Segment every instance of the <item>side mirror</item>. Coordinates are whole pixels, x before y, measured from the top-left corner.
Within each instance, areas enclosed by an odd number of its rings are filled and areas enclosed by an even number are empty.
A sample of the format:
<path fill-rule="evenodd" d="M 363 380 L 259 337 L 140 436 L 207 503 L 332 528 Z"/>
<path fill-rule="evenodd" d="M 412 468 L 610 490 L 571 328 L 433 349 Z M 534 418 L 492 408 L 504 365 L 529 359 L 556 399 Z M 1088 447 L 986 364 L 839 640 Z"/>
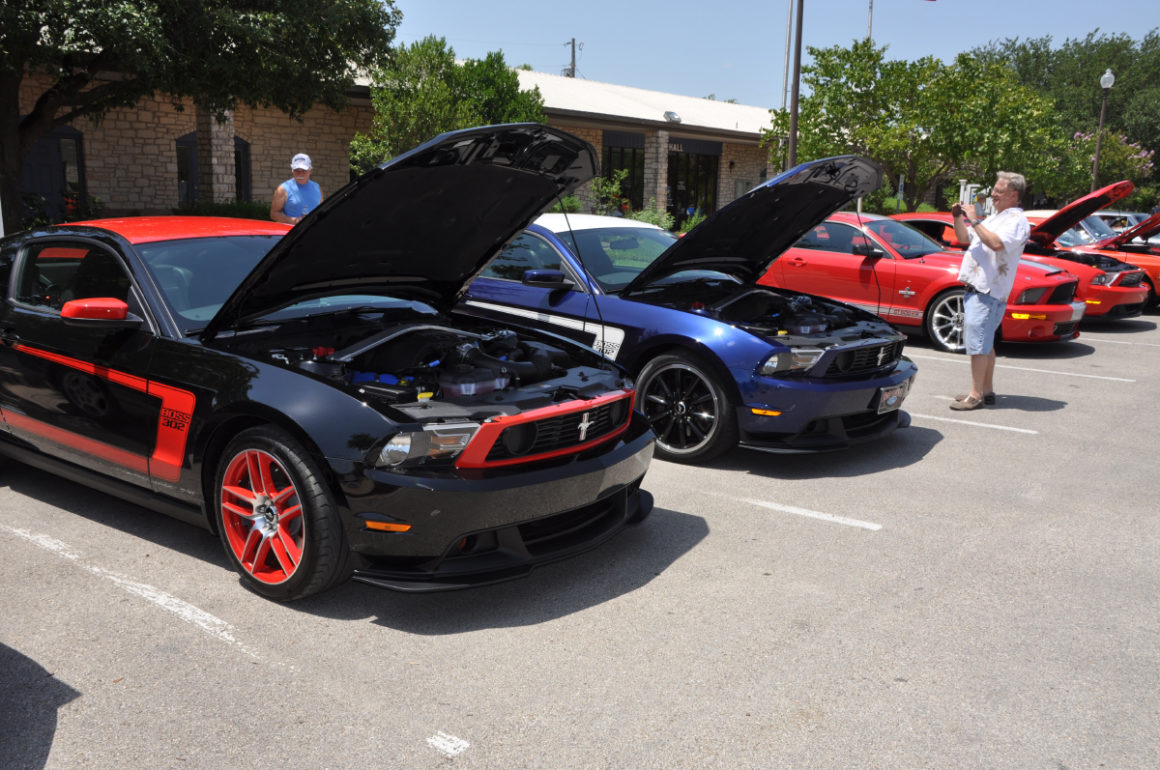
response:
<path fill-rule="evenodd" d="M 142 319 L 129 314 L 127 303 L 122 300 L 110 297 L 97 297 L 72 300 L 65 302 L 61 310 L 61 317 L 68 325 L 106 325 L 112 328 L 126 328 L 140 325 Z"/>
<path fill-rule="evenodd" d="M 527 286 L 552 289 L 568 289 L 574 286 L 574 282 L 567 278 L 562 270 L 554 270 L 532 269 L 524 272 L 522 283 Z"/>
<path fill-rule="evenodd" d="M 857 244 L 853 246 L 852 250 L 855 255 L 859 255 L 868 258 L 882 258 L 886 256 L 886 252 L 881 248 L 869 243 Z"/>

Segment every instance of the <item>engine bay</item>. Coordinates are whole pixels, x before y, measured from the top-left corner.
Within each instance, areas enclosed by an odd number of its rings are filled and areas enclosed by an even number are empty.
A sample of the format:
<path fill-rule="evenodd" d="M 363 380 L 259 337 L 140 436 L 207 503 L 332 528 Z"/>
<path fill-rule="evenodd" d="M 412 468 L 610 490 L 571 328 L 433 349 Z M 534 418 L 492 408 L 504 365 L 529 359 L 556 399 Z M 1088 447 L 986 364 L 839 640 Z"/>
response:
<path fill-rule="evenodd" d="M 345 314 L 299 320 L 283 324 L 276 333 L 279 344 L 271 347 L 269 334 L 243 334 L 234 340 L 248 355 L 267 358 L 277 365 L 310 373 L 340 386 L 373 405 L 393 407 L 419 420 L 485 419 L 495 414 L 510 414 L 578 398 L 588 398 L 631 385 L 623 375 L 596 354 L 583 348 L 547 342 L 506 328 L 455 323 L 441 317 L 426 317 L 421 320 L 399 321 L 385 313 Z"/>
<path fill-rule="evenodd" d="M 734 281 L 703 281 L 695 283 L 679 283 L 650 289 L 646 299 L 655 304 L 708 315 L 786 345 L 805 344 L 817 347 L 846 343 L 894 333 L 880 318 L 857 308 L 816 296 L 787 290 L 760 287 L 743 289 Z"/>

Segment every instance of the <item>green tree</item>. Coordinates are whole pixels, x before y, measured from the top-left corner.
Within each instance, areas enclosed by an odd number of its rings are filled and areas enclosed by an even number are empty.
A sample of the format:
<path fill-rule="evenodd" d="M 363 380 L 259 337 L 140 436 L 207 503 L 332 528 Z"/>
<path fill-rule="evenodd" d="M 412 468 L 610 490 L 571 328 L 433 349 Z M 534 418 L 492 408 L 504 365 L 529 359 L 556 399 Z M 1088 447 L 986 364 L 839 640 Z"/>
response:
<path fill-rule="evenodd" d="M 799 159 L 851 153 L 869 157 L 884 168 L 889 183 L 905 176 L 903 199 L 911 211 L 931 192 L 960 177 L 990 180 L 999 169 L 1019 169 L 1031 176 L 1048 171 L 1052 149 L 1064 146 L 1063 136 L 1053 118 L 1050 101 L 1018 83 L 1009 69 L 962 54 L 949 66 L 930 56 L 911 62 L 886 59 L 885 50 L 864 39 L 847 48 L 808 49 L 813 63 L 802 70 L 808 93 L 799 103 Z M 789 116 L 785 110 L 773 110 L 772 128 L 762 140 L 770 146 L 788 134 Z"/>
<path fill-rule="evenodd" d="M 98 119 L 113 108 L 130 106 L 146 95 L 165 93 L 177 104 L 184 96 L 213 111 L 229 110 L 239 103 L 275 107 L 297 117 L 318 103 L 339 107 L 357 72 L 385 58 L 401 17 L 392 0 L 216 0 L 212 2 L 150 2 L 146 0 L 18 0 L 0 5 L 0 197 L 6 231 L 17 228 L 20 215 L 20 173 L 24 155 L 50 130 L 85 117 Z M 19 97 L 22 83 L 33 73 L 47 74 L 51 81 L 27 114 L 21 115 Z"/>
<path fill-rule="evenodd" d="M 1141 152 L 1160 152 L 1160 32 L 1154 28 L 1137 42 L 1126 35 L 1103 35 L 1097 30 L 1080 39 L 1068 39 L 1056 49 L 1050 37 L 1022 40 L 1010 38 L 975 49 L 970 53 L 980 60 L 1004 65 L 1011 69 L 1020 83 L 1035 89 L 1051 99 L 1057 118 L 1068 141 L 1068 155 L 1060 158 L 1058 173 L 1047 186 L 1056 202 L 1065 202 L 1090 189 L 1093 142 L 1078 140 L 1077 133 L 1093 138 L 1098 128 L 1103 92 L 1099 85 L 1100 76 L 1110 68 L 1117 79 L 1108 94 L 1100 178 L 1107 181 L 1127 178 L 1139 182 L 1160 182 L 1156 169 L 1129 162 L 1120 169 L 1115 165 L 1121 154 L 1127 160 Z M 1111 166 L 1105 166 L 1105 154 L 1110 152 Z"/>
<path fill-rule="evenodd" d="M 543 101 L 538 89 L 520 91 L 517 72 L 508 67 L 501 52 L 491 52 L 482 60 L 468 60 L 461 65 L 456 63 L 454 51 L 443 38 L 430 36 L 396 52 L 391 61 L 374 72 L 371 96 L 375 112 L 370 133 L 356 135 L 351 144 L 352 168 L 364 171 L 401 152 L 446 131 L 480 125 L 523 121 L 544 122 Z"/>

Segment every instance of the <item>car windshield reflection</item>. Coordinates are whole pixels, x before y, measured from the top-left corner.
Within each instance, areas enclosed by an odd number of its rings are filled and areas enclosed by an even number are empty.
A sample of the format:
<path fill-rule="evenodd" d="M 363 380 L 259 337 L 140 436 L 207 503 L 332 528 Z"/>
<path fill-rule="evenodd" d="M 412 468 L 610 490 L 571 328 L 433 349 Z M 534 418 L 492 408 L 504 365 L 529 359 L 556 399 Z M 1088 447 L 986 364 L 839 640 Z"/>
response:
<path fill-rule="evenodd" d="M 613 227 L 582 230 L 573 232 L 565 231 L 556 233 L 581 259 L 585 267 L 604 291 L 612 293 L 621 290 L 642 271 L 650 265 L 676 241 L 677 237 L 668 231 L 649 228 Z"/>

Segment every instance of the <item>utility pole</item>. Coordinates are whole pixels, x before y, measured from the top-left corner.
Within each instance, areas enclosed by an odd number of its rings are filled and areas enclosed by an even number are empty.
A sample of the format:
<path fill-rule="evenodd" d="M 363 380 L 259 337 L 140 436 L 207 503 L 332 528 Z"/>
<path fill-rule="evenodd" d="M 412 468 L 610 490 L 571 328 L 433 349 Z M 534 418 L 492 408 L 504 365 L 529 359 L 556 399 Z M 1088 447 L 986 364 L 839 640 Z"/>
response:
<path fill-rule="evenodd" d="M 571 48 L 571 55 L 570 66 L 565 69 L 563 74 L 567 77 L 574 78 L 576 73 L 576 43 L 575 38 L 571 38 L 570 44 Z M 564 45 L 569 45 L 569 43 L 565 43 Z"/>
<path fill-rule="evenodd" d="M 802 18 L 804 6 L 804 0 L 797 0 L 794 51 L 793 77 L 790 107 L 790 131 L 788 149 L 787 170 L 797 165 L 797 149 L 799 113 L 799 103 L 801 64 Z"/>

